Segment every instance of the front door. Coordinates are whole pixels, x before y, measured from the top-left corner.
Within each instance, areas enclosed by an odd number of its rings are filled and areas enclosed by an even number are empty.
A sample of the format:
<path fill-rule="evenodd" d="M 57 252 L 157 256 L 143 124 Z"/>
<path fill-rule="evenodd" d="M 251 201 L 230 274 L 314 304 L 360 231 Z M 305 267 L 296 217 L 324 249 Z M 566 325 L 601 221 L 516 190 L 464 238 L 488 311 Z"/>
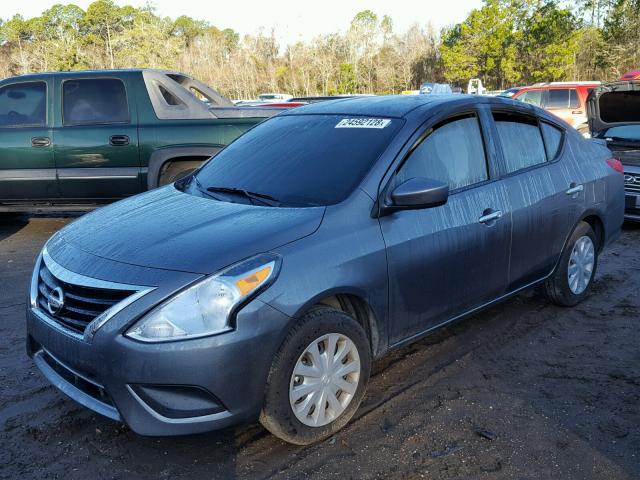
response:
<path fill-rule="evenodd" d="M 46 81 L 25 81 L 7 84 L 0 87 L 0 200 L 18 201 L 23 200 L 53 200 L 59 196 L 52 146 L 52 130 L 48 121 L 48 86 Z"/>
<path fill-rule="evenodd" d="M 138 148 L 138 135 L 133 108 L 134 102 L 128 100 L 125 83 L 119 78 L 64 78 L 58 87 L 62 94 L 61 107 L 62 125 L 55 130 L 54 156 L 58 172 L 60 191 L 65 200 L 95 201 L 124 198 L 142 191 L 141 173 Z"/>
<path fill-rule="evenodd" d="M 489 179 L 486 153 L 478 117 L 474 112 L 450 118 L 427 130 L 425 139 L 416 147 L 392 180 L 396 186 L 413 177 L 425 177 L 447 182 L 450 186 L 450 197 L 445 205 L 429 209 L 400 211 L 379 219 L 386 245 L 389 277 L 390 343 L 394 344 L 412 336 L 418 335 L 503 294 L 507 285 L 510 249 L 511 217 L 508 193 L 503 183 Z"/>

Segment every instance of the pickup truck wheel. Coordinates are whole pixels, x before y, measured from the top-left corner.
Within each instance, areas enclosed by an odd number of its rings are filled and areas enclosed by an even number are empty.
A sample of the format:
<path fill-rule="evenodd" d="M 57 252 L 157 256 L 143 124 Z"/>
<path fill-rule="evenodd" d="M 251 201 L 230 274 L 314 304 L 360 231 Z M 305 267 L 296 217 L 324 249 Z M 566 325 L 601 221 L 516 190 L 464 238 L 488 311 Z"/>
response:
<path fill-rule="evenodd" d="M 596 270 L 598 258 L 598 244 L 596 235 L 590 225 L 585 222 L 580 222 L 572 234 L 566 246 L 556 270 L 545 283 L 545 292 L 548 298 L 554 303 L 561 306 L 573 306 L 583 300 L 589 293 Z"/>
<path fill-rule="evenodd" d="M 202 162 L 200 161 L 176 161 L 174 162 L 168 162 L 163 166 L 158 184 L 158 186 L 162 186 L 173 183 L 187 176 L 197 169 Z"/>
<path fill-rule="evenodd" d="M 260 418 L 262 425 L 274 435 L 292 444 L 305 445 L 319 441 L 332 435 L 345 426 L 355 413 L 365 393 L 371 367 L 371 354 L 368 340 L 362 327 L 347 313 L 328 307 L 317 307 L 307 314 L 292 328 L 275 357 L 268 378 L 264 403 Z"/>

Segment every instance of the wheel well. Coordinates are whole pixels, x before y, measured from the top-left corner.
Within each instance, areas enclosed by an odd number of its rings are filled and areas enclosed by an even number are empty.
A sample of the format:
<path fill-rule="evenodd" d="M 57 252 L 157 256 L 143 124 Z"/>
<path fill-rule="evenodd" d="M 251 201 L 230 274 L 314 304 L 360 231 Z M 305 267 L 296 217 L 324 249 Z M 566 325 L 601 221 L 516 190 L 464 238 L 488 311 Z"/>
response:
<path fill-rule="evenodd" d="M 599 251 L 602 250 L 604 242 L 604 226 L 602 221 L 599 216 L 595 215 L 590 215 L 582 219 L 590 225 L 596 236 L 597 240 L 597 246 Z"/>
<path fill-rule="evenodd" d="M 160 175 L 161 176 L 165 173 L 172 164 L 181 163 L 188 163 L 190 168 L 193 165 L 199 165 L 210 157 L 204 156 L 186 156 L 184 157 L 175 157 L 167 159 L 162 165 Z"/>
<path fill-rule="evenodd" d="M 374 355 L 378 352 L 379 344 L 379 332 L 375 315 L 369 304 L 363 299 L 355 295 L 347 294 L 336 294 L 325 298 L 317 302 L 314 306 L 323 305 L 331 307 L 344 312 L 351 316 L 362 326 L 366 333 L 370 343 L 371 350 Z"/>
<path fill-rule="evenodd" d="M 158 185 L 162 185 L 165 176 L 173 176 L 177 173 L 185 170 L 196 169 L 205 161 L 210 157 L 203 156 L 186 156 L 184 157 L 176 157 L 167 159 L 162 165 L 158 177 Z"/>

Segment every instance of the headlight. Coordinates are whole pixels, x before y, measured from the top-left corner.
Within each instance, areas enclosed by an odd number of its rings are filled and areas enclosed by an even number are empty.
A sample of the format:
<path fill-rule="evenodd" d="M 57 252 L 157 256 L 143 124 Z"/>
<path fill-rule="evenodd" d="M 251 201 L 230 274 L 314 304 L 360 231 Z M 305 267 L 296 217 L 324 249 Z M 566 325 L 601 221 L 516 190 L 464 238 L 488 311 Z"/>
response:
<path fill-rule="evenodd" d="M 218 273 L 199 281 L 172 297 L 141 319 L 125 335 L 144 342 L 154 342 L 199 337 L 223 332 L 231 329 L 230 318 L 236 308 L 251 297 L 268 286 L 276 277 L 280 261 L 278 255 L 262 254 L 234 265 Z"/>

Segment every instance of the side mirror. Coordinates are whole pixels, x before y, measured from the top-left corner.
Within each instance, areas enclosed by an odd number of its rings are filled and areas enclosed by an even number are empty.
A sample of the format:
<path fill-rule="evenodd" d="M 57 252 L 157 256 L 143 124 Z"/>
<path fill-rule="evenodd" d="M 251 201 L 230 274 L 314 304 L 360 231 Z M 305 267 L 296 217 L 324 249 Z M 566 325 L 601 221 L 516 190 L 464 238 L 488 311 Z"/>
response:
<path fill-rule="evenodd" d="M 398 209 L 418 209 L 434 207 L 442 205 L 447 202 L 449 193 L 449 186 L 441 181 L 420 177 L 416 177 L 410 179 L 395 187 L 391 193 L 390 197 L 392 202 L 391 208 L 395 210 Z"/>

